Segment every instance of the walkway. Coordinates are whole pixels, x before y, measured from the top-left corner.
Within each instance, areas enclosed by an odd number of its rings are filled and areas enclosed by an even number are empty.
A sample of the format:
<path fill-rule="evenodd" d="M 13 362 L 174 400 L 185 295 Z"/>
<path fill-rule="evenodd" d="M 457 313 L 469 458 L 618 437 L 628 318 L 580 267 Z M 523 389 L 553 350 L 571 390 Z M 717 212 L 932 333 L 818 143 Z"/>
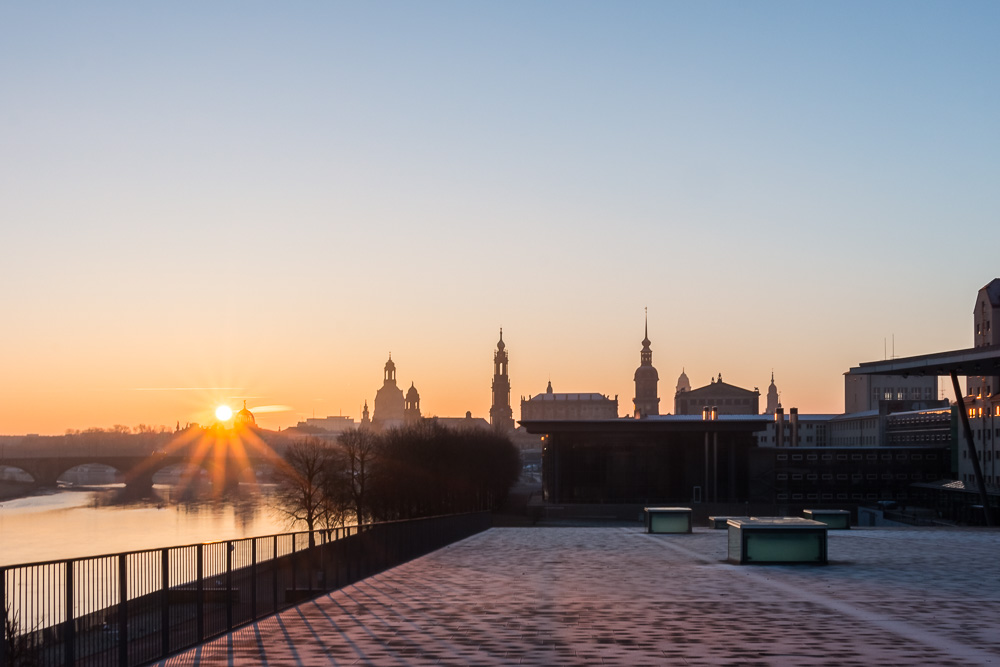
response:
<path fill-rule="evenodd" d="M 1000 550 L 1000 531 L 947 529 L 860 529 L 830 532 L 829 566 L 738 566 L 726 564 L 726 532 L 698 528 L 693 535 L 646 535 L 638 528 L 497 528 L 247 627 L 160 664 L 167 665 L 477 665 L 500 664 L 561 665 L 704 665 L 708 664 L 847 665 L 1000 665 L 1000 583 L 995 562 Z"/>

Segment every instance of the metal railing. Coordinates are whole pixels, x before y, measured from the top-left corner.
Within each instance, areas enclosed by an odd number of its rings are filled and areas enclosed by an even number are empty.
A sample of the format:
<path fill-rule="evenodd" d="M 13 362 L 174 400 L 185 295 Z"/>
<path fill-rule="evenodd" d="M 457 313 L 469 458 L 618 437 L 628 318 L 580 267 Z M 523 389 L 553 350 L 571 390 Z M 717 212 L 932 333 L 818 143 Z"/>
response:
<path fill-rule="evenodd" d="M 0 567 L 0 608 L 3 618 L 0 666 L 41 665 L 84 665 L 124 667 L 152 662 L 314 597 L 336 589 L 489 528 L 492 520 L 488 511 L 306 532 L 290 533 L 63 560 Z"/>

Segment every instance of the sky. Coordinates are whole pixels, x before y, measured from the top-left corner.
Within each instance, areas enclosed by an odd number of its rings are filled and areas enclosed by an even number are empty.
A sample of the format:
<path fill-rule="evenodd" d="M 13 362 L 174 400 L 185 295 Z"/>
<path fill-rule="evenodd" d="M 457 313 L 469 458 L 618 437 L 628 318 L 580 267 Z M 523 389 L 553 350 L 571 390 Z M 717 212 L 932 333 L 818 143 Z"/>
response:
<path fill-rule="evenodd" d="M 1000 4 L 993 2 L 573 2 L 0 2 L 0 434 L 55 433 L 91 427 L 209 423 L 216 404 L 249 405 L 265 428 L 289 427 L 305 417 L 343 414 L 359 420 L 362 403 L 372 405 L 390 351 L 403 389 L 416 384 L 425 416 L 489 416 L 493 353 L 501 326 L 508 349 L 515 419 L 520 398 L 545 391 L 617 394 L 621 414 L 630 414 L 646 311 L 663 412 L 667 412 L 682 368 L 697 388 L 721 373 L 726 382 L 766 392 L 772 370 L 784 405 L 805 412 L 843 411 L 843 372 L 860 362 L 970 347 L 976 291 L 999 274 L 1000 208 Z"/>

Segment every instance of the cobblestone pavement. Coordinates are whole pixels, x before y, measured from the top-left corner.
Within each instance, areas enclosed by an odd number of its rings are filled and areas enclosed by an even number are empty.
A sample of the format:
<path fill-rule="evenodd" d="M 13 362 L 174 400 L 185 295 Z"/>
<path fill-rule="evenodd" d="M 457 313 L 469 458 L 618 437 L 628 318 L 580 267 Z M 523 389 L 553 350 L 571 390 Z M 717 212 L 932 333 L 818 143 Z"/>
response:
<path fill-rule="evenodd" d="M 726 564 L 726 530 L 698 529 L 691 535 L 647 535 L 638 528 L 553 528 L 496 528 L 254 624 L 161 663 L 165 665 L 477 665 L 500 664 L 557 665 L 687 665 L 726 664 L 785 665 L 1000 665 L 1000 532 L 983 529 L 857 529 L 829 532 L 829 566 L 742 566 Z"/>

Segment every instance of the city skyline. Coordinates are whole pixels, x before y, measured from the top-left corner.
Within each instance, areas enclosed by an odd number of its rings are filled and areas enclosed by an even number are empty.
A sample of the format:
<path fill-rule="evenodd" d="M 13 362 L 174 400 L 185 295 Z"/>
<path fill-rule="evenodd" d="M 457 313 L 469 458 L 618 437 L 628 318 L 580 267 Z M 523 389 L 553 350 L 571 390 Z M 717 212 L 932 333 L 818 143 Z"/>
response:
<path fill-rule="evenodd" d="M 511 402 L 546 390 L 618 395 L 621 414 L 631 413 L 646 306 L 662 411 L 667 412 L 682 368 L 698 388 L 721 372 L 728 383 L 765 392 L 773 369 L 784 405 L 805 412 L 843 411 L 843 371 L 864 361 L 970 347 L 975 293 L 996 276 L 1000 92 L 991 83 L 1000 61 L 1000 7 L 989 2 L 839 5 L 638 3 L 626 6 L 559 2 L 494 6 L 306 3 L 292 9 L 257 3 L 171 6 L 55 3 L 0 6 L 0 221 L 0 434 L 55 433 L 91 427 L 209 423 L 217 404 L 264 406 L 257 419 L 266 428 L 288 427 L 307 417 L 345 414 L 358 420 L 363 402 L 371 405 L 390 351 L 404 388 L 415 382 L 425 416 L 489 415 L 494 346 L 501 326 L 510 356 Z"/>

